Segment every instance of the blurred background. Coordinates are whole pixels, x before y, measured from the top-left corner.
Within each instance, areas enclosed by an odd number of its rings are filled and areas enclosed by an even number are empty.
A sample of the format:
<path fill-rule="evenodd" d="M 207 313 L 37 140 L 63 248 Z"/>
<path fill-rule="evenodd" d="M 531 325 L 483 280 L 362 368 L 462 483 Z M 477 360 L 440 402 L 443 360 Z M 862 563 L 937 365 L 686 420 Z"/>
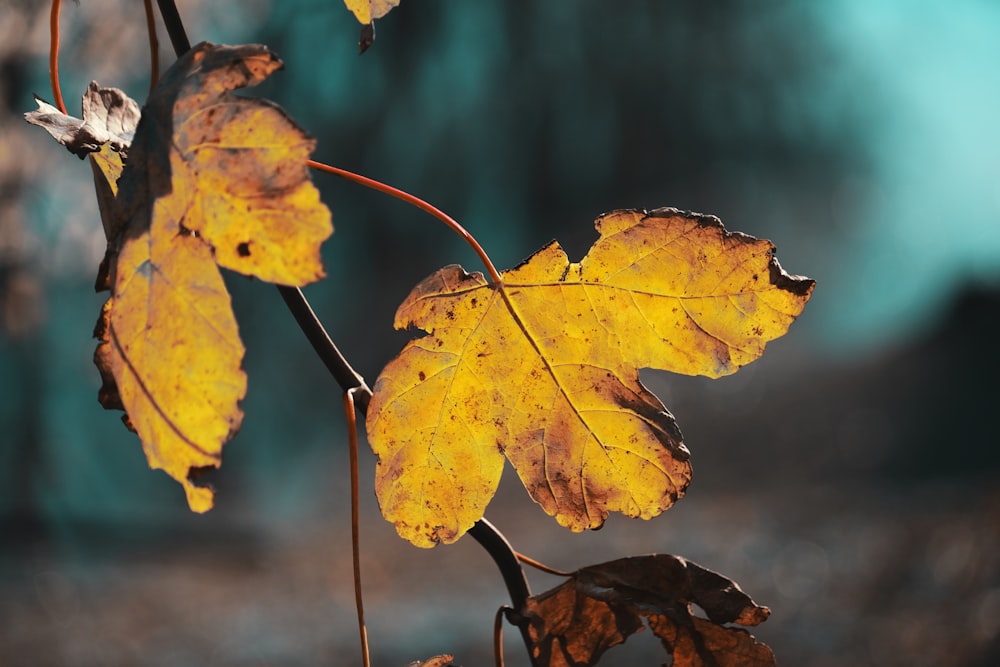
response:
<path fill-rule="evenodd" d="M 521 551 L 564 570 L 636 553 L 675 552 L 732 577 L 774 614 L 756 633 L 786 665 L 948 665 L 982 667 L 1000 664 L 1000 443 L 994 423 L 1000 357 L 994 341 L 1000 320 L 1000 39 L 1000 5 L 990 0 L 677 1 L 455 2 L 407 0 L 377 25 L 376 45 L 358 57 L 358 24 L 338 0 L 178 2 L 192 41 L 265 42 L 282 56 L 287 67 L 254 92 L 278 101 L 318 140 L 316 158 L 395 185 L 437 205 L 461 221 L 486 247 L 498 268 L 509 268 L 555 237 L 577 261 L 596 237 L 591 220 L 612 208 L 670 206 L 718 215 L 730 229 L 773 240 L 785 269 L 818 280 L 804 316 L 757 363 L 716 382 L 645 371 L 642 377 L 676 415 L 694 459 L 695 477 L 686 499 L 650 523 L 613 516 L 599 533 L 567 534 L 531 503 L 514 475 L 506 475 L 487 515 Z M 0 665 L 358 665 L 351 579 L 346 441 L 339 393 L 270 286 L 228 274 L 244 341 L 250 385 L 243 431 L 226 448 L 213 512 L 191 515 L 179 485 L 147 467 L 137 439 L 98 404 L 91 331 L 104 298 L 91 287 L 104 245 L 89 168 L 22 119 L 36 93 L 47 100 L 48 2 L 4 0 L 0 20 Z M 324 175 L 315 175 L 337 229 L 323 250 L 329 278 L 305 291 L 335 340 L 370 383 L 408 337 L 391 329 L 393 310 L 417 281 L 446 263 L 479 270 L 475 256 L 438 222 L 397 201 Z M 491 664 L 491 619 L 507 595 L 492 563 L 470 538 L 426 552 L 407 546 L 379 516 L 371 487 L 373 460 L 363 450 L 363 546 L 369 632 L 375 665 L 398 665 L 450 651 L 463 666 Z M 61 82 L 71 113 L 91 78 L 145 99 L 150 66 L 142 2 L 88 0 L 63 6 Z M 638 635 L 600 664 L 662 664 L 662 652 L 651 637 Z M 516 631 L 506 634 L 508 666 L 528 665 Z M 531 572 L 533 591 L 544 591 L 559 580 Z M 173 62 L 168 38 L 160 25 L 161 61 Z"/>

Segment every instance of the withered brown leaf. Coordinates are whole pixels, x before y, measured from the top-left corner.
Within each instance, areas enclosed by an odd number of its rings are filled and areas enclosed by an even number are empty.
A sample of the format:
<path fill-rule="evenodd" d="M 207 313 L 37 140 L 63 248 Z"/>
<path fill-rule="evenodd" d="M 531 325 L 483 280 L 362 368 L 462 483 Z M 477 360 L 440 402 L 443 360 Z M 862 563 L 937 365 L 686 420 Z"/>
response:
<path fill-rule="evenodd" d="M 531 640 L 534 664 L 549 667 L 588 667 L 597 663 L 602 654 L 644 628 L 644 619 L 672 657 L 674 667 L 769 667 L 775 664 L 773 652 L 744 630 L 725 625 L 731 623 L 747 626 L 757 625 L 767 619 L 770 610 L 757 604 L 732 580 L 681 557 L 663 554 L 620 559 L 579 569 L 558 587 L 529 598 L 523 613 Z M 692 604 L 702 608 L 709 619 L 693 616 Z"/>

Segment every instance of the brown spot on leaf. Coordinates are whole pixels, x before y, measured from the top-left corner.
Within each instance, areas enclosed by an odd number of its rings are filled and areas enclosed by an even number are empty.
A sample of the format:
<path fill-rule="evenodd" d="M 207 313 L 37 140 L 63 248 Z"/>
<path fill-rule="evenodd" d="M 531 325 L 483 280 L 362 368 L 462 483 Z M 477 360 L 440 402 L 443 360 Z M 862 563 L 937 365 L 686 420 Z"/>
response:
<path fill-rule="evenodd" d="M 806 277 L 788 274 L 782 268 L 777 259 L 772 257 L 768 267 L 770 274 L 770 283 L 776 287 L 796 295 L 806 297 L 810 295 L 815 285 L 815 281 Z"/>

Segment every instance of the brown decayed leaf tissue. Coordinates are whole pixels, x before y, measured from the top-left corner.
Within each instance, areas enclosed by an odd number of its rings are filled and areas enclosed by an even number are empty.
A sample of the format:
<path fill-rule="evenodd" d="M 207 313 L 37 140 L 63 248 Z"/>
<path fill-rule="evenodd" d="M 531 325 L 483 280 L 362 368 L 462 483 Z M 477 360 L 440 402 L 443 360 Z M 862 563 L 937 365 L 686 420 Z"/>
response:
<path fill-rule="evenodd" d="M 531 641 L 535 664 L 551 667 L 582 667 L 596 664 L 605 651 L 625 641 L 630 635 L 643 630 L 645 620 L 673 659 L 673 667 L 773 667 L 775 660 L 770 648 L 757 642 L 747 631 L 725 624 L 756 625 L 766 620 L 770 612 L 757 604 L 730 579 L 678 556 L 658 554 L 621 559 L 580 569 L 558 587 L 529 599 L 523 614 Z M 704 619 L 693 615 L 691 604 L 699 605 L 710 618 Z"/>

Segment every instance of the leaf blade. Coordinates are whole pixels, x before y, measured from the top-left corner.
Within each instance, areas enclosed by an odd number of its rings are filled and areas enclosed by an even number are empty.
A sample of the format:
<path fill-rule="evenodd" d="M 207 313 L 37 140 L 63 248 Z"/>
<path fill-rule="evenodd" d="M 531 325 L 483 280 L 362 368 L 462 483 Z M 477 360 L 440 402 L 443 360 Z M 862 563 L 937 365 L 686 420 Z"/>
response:
<path fill-rule="evenodd" d="M 556 242 L 544 247 L 493 285 L 455 265 L 438 271 L 415 288 L 396 312 L 396 327 L 420 329 L 429 335 L 408 343 L 377 379 L 369 422 L 369 441 L 379 460 L 375 486 L 385 518 L 395 523 L 401 535 L 422 547 L 455 540 L 480 518 L 497 484 L 495 448 L 510 460 L 532 498 L 562 525 L 574 530 L 600 527 L 611 511 L 642 518 L 657 516 L 683 495 L 691 476 L 689 455 L 673 416 L 638 380 L 641 366 L 716 377 L 760 357 L 767 341 L 782 335 L 807 302 L 814 282 L 786 274 L 775 261 L 771 243 L 728 232 L 716 218 L 667 209 L 650 212 L 618 211 L 597 219 L 600 237 L 580 264 L 572 264 Z M 406 458 L 408 477 L 424 486 L 449 485 L 436 461 L 450 448 L 459 448 L 473 460 L 489 456 L 490 468 L 482 475 L 471 465 L 462 472 L 475 478 L 476 495 L 451 482 L 458 499 L 435 497 L 432 509 L 417 496 L 401 490 L 393 452 L 427 453 L 424 478 L 418 457 Z M 439 439 L 434 427 L 460 418 L 467 436 L 447 430 Z M 418 393 L 420 384 L 447 372 L 449 384 Z M 406 416 L 423 409 L 428 428 L 410 429 Z M 406 516 L 413 511 L 428 530 L 414 532 Z"/>
<path fill-rule="evenodd" d="M 258 83 L 282 66 L 280 60 L 262 45 L 223 46 L 201 43 L 176 62 L 162 78 L 142 113 L 119 184 L 109 234 L 110 296 L 97 330 L 99 343 L 95 358 L 104 382 L 99 396 L 106 407 L 123 408 L 140 439 L 151 467 L 163 469 L 184 487 L 192 511 L 205 512 L 213 506 L 213 490 L 194 484 L 193 477 L 203 468 L 220 466 L 222 448 L 241 427 L 247 382 L 242 366 L 244 350 L 219 265 L 268 281 L 300 286 L 323 277 L 320 245 L 332 232 L 329 213 L 308 177 L 306 161 L 315 144 L 276 104 L 233 96 L 232 89 Z"/>
<path fill-rule="evenodd" d="M 724 625 L 733 622 L 743 625 L 757 625 L 769 616 L 770 610 L 757 604 L 730 579 L 681 557 L 664 553 L 620 559 L 586 567 L 572 573 L 565 582 L 546 592 L 529 597 L 522 613 L 526 623 L 536 665 L 594 665 L 607 650 L 626 641 L 628 637 L 643 629 L 645 620 L 678 667 L 774 667 L 774 656 L 770 649 L 744 630 Z M 691 604 L 696 603 L 706 611 L 710 620 L 693 616 Z"/>

